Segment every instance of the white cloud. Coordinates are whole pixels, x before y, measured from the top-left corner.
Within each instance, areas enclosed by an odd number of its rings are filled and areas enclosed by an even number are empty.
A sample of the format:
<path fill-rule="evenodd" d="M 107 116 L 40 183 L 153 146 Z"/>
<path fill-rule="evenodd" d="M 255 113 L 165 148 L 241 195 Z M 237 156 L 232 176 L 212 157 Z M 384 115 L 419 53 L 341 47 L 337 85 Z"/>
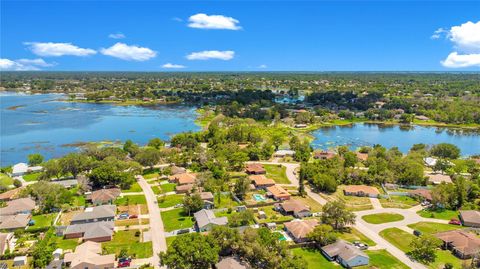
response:
<path fill-rule="evenodd" d="M 127 37 L 122 33 L 112 33 L 111 35 L 110 33 L 108 37 L 114 39 L 122 39 Z"/>
<path fill-rule="evenodd" d="M 43 59 L 24 59 L 12 60 L 4 58 L 0 60 L 0 70 L 22 71 L 35 70 L 40 70 L 39 66 L 40 67 L 49 67 L 54 65 L 55 64 L 45 62 Z"/>
<path fill-rule="evenodd" d="M 267 68 L 267 65 L 263 64 L 262 64 L 258 66 L 258 68 L 263 69 Z"/>
<path fill-rule="evenodd" d="M 70 43 L 58 43 L 48 42 L 44 43 L 40 42 L 25 42 L 24 44 L 30 47 L 31 51 L 36 55 L 48 57 L 49 56 L 55 56 L 55 57 L 68 55 L 77 56 L 86 56 L 96 54 L 96 50 L 85 48 L 81 48 L 77 46 Z"/>
<path fill-rule="evenodd" d="M 449 32 L 442 28 L 439 28 L 432 34 L 431 39 L 438 39 L 444 34 L 447 32 Z"/>
<path fill-rule="evenodd" d="M 236 24 L 240 22 L 232 17 L 228 17 L 221 15 L 210 15 L 199 13 L 189 17 L 189 22 L 188 26 L 192 28 L 207 29 L 220 29 L 235 30 L 239 30 L 242 28 Z"/>
<path fill-rule="evenodd" d="M 128 45 L 120 42 L 108 48 L 103 48 L 99 51 L 103 54 L 106 55 L 125 60 L 140 61 L 145 61 L 150 59 L 156 57 L 157 53 L 149 48 L 136 46 L 134 45 Z"/>
<path fill-rule="evenodd" d="M 173 17 L 172 20 L 179 22 L 183 22 L 183 19 L 178 17 Z"/>
<path fill-rule="evenodd" d="M 186 67 L 187 66 L 177 64 L 167 63 L 163 65 L 162 64 L 162 68 L 171 69 L 181 69 Z"/>
<path fill-rule="evenodd" d="M 480 21 L 474 23 L 469 21 L 459 26 L 453 26 L 450 30 L 448 36 L 449 38 L 455 45 L 460 51 L 467 52 L 480 52 Z"/>
<path fill-rule="evenodd" d="M 456 52 L 451 52 L 444 61 L 441 61 L 441 64 L 445 67 L 454 68 L 458 68 L 476 66 L 480 66 L 480 54 L 459 54 Z"/>
<path fill-rule="evenodd" d="M 233 51 L 225 51 L 212 50 L 208 51 L 194 52 L 185 57 L 189 60 L 206 60 L 213 59 L 226 60 L 230 60 L 234 58 L 235 52 Z"/>

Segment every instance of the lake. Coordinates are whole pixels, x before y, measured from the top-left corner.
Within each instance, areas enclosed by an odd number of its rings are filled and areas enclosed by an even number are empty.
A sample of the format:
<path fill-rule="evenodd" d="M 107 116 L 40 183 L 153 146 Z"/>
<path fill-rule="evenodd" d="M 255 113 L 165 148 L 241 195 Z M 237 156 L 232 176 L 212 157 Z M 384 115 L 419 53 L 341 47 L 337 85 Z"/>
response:
<path fill-rule="evenodd" d="M 413 144 L 422 143 L 429 145 L 441 143 L 450 143 L 459 147 L 463 156 L 476 154 L 480 154 L 480 132 L 477 130 L 469 130 L 442 128 L 435 127 L 390 125 L 366 124 L 361 123 L 345 126 L 338 126 L 321 128 L 311 134 L 316 138 L 312 143 L 312 147 L 319 149 L 324 149 L 333 148 L 340 145 L 348 145 L 352 150 L 364 146 L 371 146 L 375 144 L 380 144 L 387 148 L 397 146 L 402 153 L 407 153 Z"/>
<path fill-rule="evenodd" d="M 0 139 L 0 165 L 4 166 L 27 161 L 27 155 L 36 152 L 40 153 L 47 158 L 58 157 L 79 149 L 74 144 L 93 141 L 123 141 L 130 139 L 139 144 L 145 144 L 152 138 L 158 137 L 167 140 L 171 136 L 181 132 L 201 130 L 199 126 L 194 123 L 196 116 L 195 108 L 182 106 L 160 105 L 151 107 L 131 106 L 117 106 L 109 104 L 75 103 L 59 101 L 64 96 L 57 94 L 48 94 L 28 95 L 6 92 L 2 92 L 0 96 L 1 122 Z"/>

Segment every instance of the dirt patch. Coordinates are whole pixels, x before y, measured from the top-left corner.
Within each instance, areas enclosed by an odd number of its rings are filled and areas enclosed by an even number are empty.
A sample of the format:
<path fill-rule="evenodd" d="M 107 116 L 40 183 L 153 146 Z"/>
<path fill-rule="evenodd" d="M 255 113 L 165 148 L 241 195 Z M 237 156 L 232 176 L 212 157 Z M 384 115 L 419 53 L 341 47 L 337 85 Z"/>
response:
<path fill-rule="evenodd" d="M 80 210 L 78 211 L 63 212 L 61 215 L 59 222 L 60 225 L 69 225 L 71 220 L 73 217 L 75 215 L 79 213 L 84 212 Z"/>
<path fill-rule="evenodd" d="M 121 206 L 117 206 L 118 212 L 128 212 L 129 215 L 136 215 L 147 214 L 148 212 L 148 210 L 147 205 L 143 204 L 139 205 L 135 205 Z M 140 213 L 138 209 L 138 208 L 140 208 Z"/>

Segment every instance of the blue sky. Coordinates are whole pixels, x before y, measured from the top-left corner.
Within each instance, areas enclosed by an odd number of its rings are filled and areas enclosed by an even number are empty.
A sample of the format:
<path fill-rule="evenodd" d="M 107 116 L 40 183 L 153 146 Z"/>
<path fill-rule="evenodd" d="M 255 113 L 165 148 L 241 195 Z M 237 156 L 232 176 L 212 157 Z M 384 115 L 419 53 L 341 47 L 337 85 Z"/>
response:
<path fill-rule="evenodd" d="M 181 71 L 449 71 L 480 70 L 480 1 L 439 1 L 371 1 L 334 1 L 176 1 L 131 1 L 25 1 L 1 0 L 0 68 L 4 70 L 21 70 L 38 69 L 42 70 Z"/>

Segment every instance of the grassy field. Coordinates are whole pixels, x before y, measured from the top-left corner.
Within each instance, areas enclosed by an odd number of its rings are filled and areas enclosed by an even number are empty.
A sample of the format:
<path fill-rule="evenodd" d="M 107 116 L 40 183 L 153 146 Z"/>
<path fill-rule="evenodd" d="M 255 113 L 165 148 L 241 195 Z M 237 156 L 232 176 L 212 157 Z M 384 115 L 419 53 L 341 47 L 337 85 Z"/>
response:
<path fill-rule="evenodd" d="M 266 206 L 268 207 L 263 207 L 259 208 L 259 210 L 264 211 L 267 217 L 266 219 L 258 219 L 258 213 L 254 213 L 255 218 L 258 220 L 258 223 L 278 222 L 283 222 L 288 221 L 293 219 L 293 216 L 287 215 L 285 216 L 280 213 L 273 210 L 273 206 Z"/>
<path fill-rule="evenodd" d="M 440 232 L 448 231 L 462 228 L 462 226 L 446 224 L 429 222 L 419 222 L 417 223 L 408 225 L 408 227 L 412 228 L 412 229 L 421 231 L 423 233 L 430 234 L 434 234 Z"/>
<path fill-rule="evenodd" d="M 188 216 L 184 213 L 182 208 L 177 208 L 179 209 L 168 210 L 170 211 L 161 212 L 161 216 L 164 224 L 164 228 L 166 232 L 171 231 L 179 229 L 187 228 L 191 228 L 193 226 L 194 222 L 193 217 Z"/>
<path fill-rule="evenodd" d="M 56 242 L 57 248 L 60 248 L 64 250 L 68 250 L 69 249 L 73 251 L 78 244 L 79 240 L 77 239 L 64 239 L 61 237 L 56 237 Z"/>
<path fill-rule="evenodd" d="M 3 173 L 0 173 L 0 186 L 8 186 L 13 185 L 13 179 L 7 175 Z"/>
<path fill-rule="evenodd" d="M 28 257 L 27 260 L 27 264 L 29 265 L 22 266 L 20 266 L 14 267 L 13 264 L 13 259 L 9 260 L 3 260 L 0 262 L 5 262 L 7 264 L 7 268 L 22 269 L 28 269 L 30 268 L 29 264 L 33 261 L 32 260 L 32 257 Z"/>
<path fill-rule="evenodd" d="M 418 204 L 420 204 L 416 200 L 408 196 L 390 196 L 390 199 L 381 198 L 379 200 L 383 208 L 400 208 L 405 209 L 410 208 Z"/>
<path fill-rule="evenodd" d="M 233 200 L 230 195 L 226 194 L 221 194 L 217 193 L 216 195 L 215 193 L 214 203 L 216 208 L 232 208 L 239 205 L 239 203 Z"/>
<path fill-rule="evenodd" d="M 165 193 L 174 191 L 175 189 L 176 184 L 172 183 L 166 183 L 168 184 L 163 184 L 159 185 L 160 190 L 161 188 L 161 193 Z"/>
<path fill-rule="evenodd" d="M 183 201 L 184 195 L 174 194 L 175 195 L 170 195 L 162 196 L 158 197 L 158 206 L 161 208 L 166 208 L 174 206 L 177 204 L 179 204 L 183 203 Z"/>
<path fill-rule="evenodd" d="M 155 172 L 151 173 L 147 173 L 143 175 L 144 179 L 146 179 L 146 180 L 160 177 L 160 174 Z"/>
<path fill-rule="evenodd" d="M 349 242 L 360 241 L 369 245 L 370 246 L 374 246 L 377 244 L 376 243 L 367 237 L 355 228 L 350 228 L 349 232 L 343 232 L 339 234 L 339 238 Z"/>
<path fill-rule="evenodd" d="M 421 210 L 416 213 L 425 218 L 432 218 L 448 220 L 452 219 L 458 219 L 458 215 L 459 215 L 458 211 L 448 210 L 437 211 L 427 210 Z"/>
<path fill-rule="evenodd" d="M 289 184 L 291 183 L 287 177 L 286 174 L 286 167 L 285 167 L 281 165 L 265 164 L 263 165 L 267 173 L 266 172 L 266 177 L 269 178 L 273 179 L 276 183 L 283 184 Z"/>
<path fill-rule="evenodd" d="M 374 214 L 362 216 L 362 219 L 367 222 L 373 224 L 379 224 L 398 221 L 405 219 L 402 215 L 393 213 L 376 213 L 378 214 Z"/>
<path fill-rule="evenodd" d="M 51 214 L 45 214 L 32 216 L 32 220 L 36 223 L 34 225 L 30 226 L 28 226 L 27 230 L 30 229 L 45 227 L 47 227 L 51 226 L 53 221 L 57 215 L 58 214 L 53 213 Z"/>
<path fill-rule="evenodd" d="M 291 198 L 294 200 L 298 200 L 302 202 L 310 207 L 311 212 L 321 212 L 322 210 L 322 206 L 317 202 L 310 197 L 309 196 L 303 197 L 299 196 L 295 196 Z"/>
<path fill-rule="evenodd" d="M 343 190 L 345 186 L 339 186 L 336 192 L 330 195 L 324 194 L 325 193 L 320 193 L 320 195 L 329 201 L 338 200 L 344 201 L 348 209 L 352 210 L 353 211 L 360 211 L 364 210 L 373 209 L 373 207 L 371 203 L 369 198 L 365 197 L 347 196 L 344 195 Z"/>
<path fill-rule="evenodd" d="M 406 253 L 411 250 L 410 245 L 411 241 L 415 238 L 415 236 L 397 228 L 390 228 L 384 230 L 380 232 L 380 235 L 398 248 Z M 436 253 L 437 253 L 437 257 L 435 261 L 427 266 L 430 268 L 435 269 L 439 269 L 444 268 L 445 263 L 450 263 L 454 265 L 454 268 L 461 268 L 462 260 L 458 259 L 449 251 L 438 249 Z"/>
<path fill-rule="evenodd" d="M 131 205 L 142 204 L 146 204 L 146 199 L 144 195 L 130 195 L 128 196 L 120 197 L 115 201 L 116 205 L 122 206 L 123 205 Z"/>
<path fill-rule="evenodd" d="M 136 230 L 129 230 L 127 231 L 119 231 L 115 232 L 114 236 L 112 241 L 102 243 L 102 248 L 104 248 L 108 254 L 114 254 L 118 255 L 122 249 L 126 249 L 129 255 L 136 258 L 146 258 L 152 256 L 152 242 L 140 242 L 140 237 L 136 237 L 135 234 Z"/>
<path fill-rule="evenodd" d="M 128 193 L 131 192 L 142 192 L 142 189 L 138 183 L 139 182 L 136 182 L 132 184 L 129 189 L 123 190 L 121 191 L 124 192 Z"/>
<path fill-rule="evenodd" d="M 367 269 L 373 268 L 384 269 L 408 269 L 409 267 L 404 264 L 385 250 L 368 250 L 364 252 L 370 257 L 370 261 L 369 265 L 365 266 L 356 267 L 356 268 Z"/>
<path fill-rule="evenodd" d="M 23 179 L 28 182 L 35 181 L 37 181 L 38 178 L 41 174 L 41 172 L 36 172 L 38 173 L 32 173 L 24 175 L 23 174 Z"/>
<path fill-rule="evenodd" d="M 135 225 L 139 225 L 149 224 L 149 219 L 139 219 L 137 218 L 138 219 L 131 219 L 119 220 L 115 220 L 115 226 L 125 226 L 130 225 L 128 226 Z M 140 224 L 139 221 L 139 220 L 140 220 Z"/>
<path fill-rule="evenodd" d="M 310 269 L 316 269 L 320 268 L 325 269 L 339 269 L 343 268 L 343 267 L 334 262 L 331 262 L 326 259 L 319 250 L 315 249 L 305 248 L 295 248 L 291 250 L 293 251 L 292 252 L 300 257 L 307 262 L 307 268 Z"/>

